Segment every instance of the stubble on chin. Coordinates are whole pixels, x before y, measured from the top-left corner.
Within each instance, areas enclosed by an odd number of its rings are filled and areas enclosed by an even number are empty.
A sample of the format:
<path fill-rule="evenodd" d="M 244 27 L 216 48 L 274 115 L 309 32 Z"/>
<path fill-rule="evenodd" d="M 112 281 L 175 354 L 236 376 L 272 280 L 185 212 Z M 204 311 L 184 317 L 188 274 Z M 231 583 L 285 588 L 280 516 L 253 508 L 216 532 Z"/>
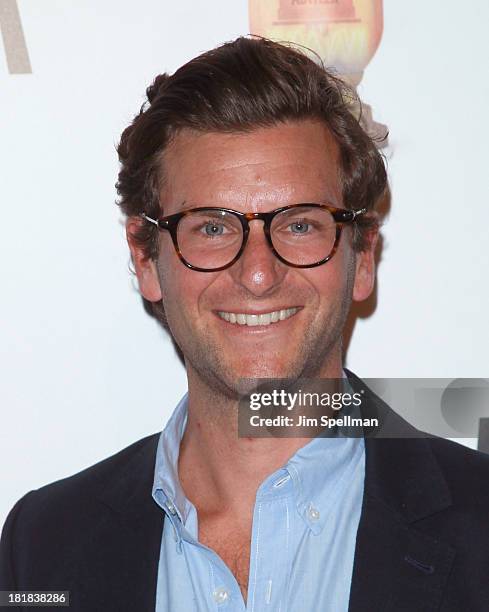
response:
<path fill-rule="evenodd" d="M 234 354 L 231 362 L 226 356 L 229 350 L 217 343 L 209 334 L 197 343 L 193 342 L 191 350 L 184 352 L 186 364 L 194 370 L 201 383 L 215 394 L 232 401 L 238 401 L 244 396 L 255 391 L 258 379 L 287 379 L 292 382 L 302 378 L 319 378 L 322 372 L 329 369 L 330 361 L 341 357 L 341 349 L 342 333 L 351 301 L 351 297 L 344 295 L 339 311 L 330 313 L 326 320 L 314 322 L 305 332 L 298 345 L 288 349 L 287 354 L 271 353 L 254 357 L 247 355 L 241 360 Z"/>
<path fill-rule="evenodd" d="M 192 339 L 190 343 L 178 343 L 183 353 L 187 370 L 191 368 L 199 380 L 199 386 L 203 389 L 207 388 L 218 404 L 220 399 L 236 402 L 256 388 L 257 379 L 278 378 L 294 381 L 300 378 L 317 378 L 330 369 L 331 362 L 341 360 L 343 330 L 351 307 L 355 270 L 355 262 L 353 257 L 348 264 L 345 283 L 343 287 L 341 296 L 333 310 L 312 321 L 305 330 L 298 344 L 287 349 L 287 354 L 279 353 L 258 354 L 254 356 L 249 354 L 241 358 L 233 353 L 229 359 L 230 346 L 226 347 L 212 334 L 205 329 L 189 335 Z"/>

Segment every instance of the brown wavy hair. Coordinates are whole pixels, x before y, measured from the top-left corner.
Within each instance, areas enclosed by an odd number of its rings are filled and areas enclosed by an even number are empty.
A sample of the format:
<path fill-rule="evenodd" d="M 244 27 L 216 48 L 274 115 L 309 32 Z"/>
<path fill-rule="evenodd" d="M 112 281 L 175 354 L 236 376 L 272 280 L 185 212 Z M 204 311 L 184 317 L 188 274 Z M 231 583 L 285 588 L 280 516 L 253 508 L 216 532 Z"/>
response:
<path fill-rule="evenodd" d="M 356 93 L 339 78 L 314 61 L 303 51 L 289 44 L 280 44 L 261 37 L 239 37 L 193 59 L 181 67 L 172 75 L 160 73 L 146 91 L 147 99 L 132 122 L 123 132 L 117 150 L 121 166 L 116 187 L 119 197 L 118 204 L 125 215 L 132 216 L 143 212 L 152 217 L 162 216 L 159 195 L 165 177 L 162 155 L 172 138 L 184 127 L 201 132 L 241 133 L 262 127 L 270 127 L 282 122 L 307 119 L 319 119 L 327 125 L 338 144 L 343 201 L 345 208 L 373 210 L 387 188 L 387 180 L 383 158 L 372 139 L 361 126 L 358 111 L 361 107 Z M 151 223 L 143 223 L 132 237 L 148 258 L 156 259 L 158 252 L 158 229 Z M 358 251 L 366 248 L 367 231 L 378 222 L 373 215 L 362 216 L 354 226 L 353 247 Z"/>

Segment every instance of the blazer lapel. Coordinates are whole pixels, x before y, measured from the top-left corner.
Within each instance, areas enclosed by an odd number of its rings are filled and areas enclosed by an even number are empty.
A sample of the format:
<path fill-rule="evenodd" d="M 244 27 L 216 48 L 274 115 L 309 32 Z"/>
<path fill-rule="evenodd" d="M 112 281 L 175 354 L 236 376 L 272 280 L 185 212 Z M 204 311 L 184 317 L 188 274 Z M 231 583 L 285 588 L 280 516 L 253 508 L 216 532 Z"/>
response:
<path fill-rule="evenodd" d="M 108 487 L 99 494 L 99 513 L 91 533 L 79 535 L 85 539 L 84 550 L 80 557 L 81 561 L 76 569 L 77 583 L 73 585 L 73 599 L 77 604 L 76 610 L 114 612 L 155 612 L 157 575 L 164 515 L 151 497 L 156 449 L 159 433 L 149 438 L 138 454 L 133 457 Z"/>
<path fill-rule="evenodd" d="M 365 437 L 366 469 L 364 499 L 357 537 L 350 597 L 349 612 L 433 612 L 438 609 L 455 553 L 451 546 L 422 532 L 417 522 L 449 507 L 451 503 L 448 487 L 426 437 L 396 414 L 357 378 L 348 371 L 351 384 L 364 389 L 367 400 L 361 410 L 364 416 L 377 414 L 381 425 L 386 422 L 388 429 L 380 435 L 393 437 Z"/>

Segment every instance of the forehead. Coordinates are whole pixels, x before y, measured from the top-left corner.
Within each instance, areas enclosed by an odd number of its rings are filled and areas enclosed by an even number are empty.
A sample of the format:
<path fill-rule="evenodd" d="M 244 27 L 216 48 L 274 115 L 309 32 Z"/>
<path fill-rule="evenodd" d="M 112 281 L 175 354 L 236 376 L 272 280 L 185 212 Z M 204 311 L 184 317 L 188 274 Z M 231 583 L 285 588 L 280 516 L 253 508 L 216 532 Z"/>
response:
<path fill-rule="evenodd" d="M 338 147 L 334 138 L 324 123 L 318 121 L 307 120 L 280 124 L 272 127 L 255 129 L 245 133 L 222 133 L 210 132 L 202 133 L 184 129 L 175 136 L 162 157 L 162 180 L 161 200 L 165 214 L 175 212 L 184 205 L 222 205 L 258 209 L 264 206 L 282 205 L 302 201 L 320 201 L 341 205 L 340 176 L 338 158 Z"/>

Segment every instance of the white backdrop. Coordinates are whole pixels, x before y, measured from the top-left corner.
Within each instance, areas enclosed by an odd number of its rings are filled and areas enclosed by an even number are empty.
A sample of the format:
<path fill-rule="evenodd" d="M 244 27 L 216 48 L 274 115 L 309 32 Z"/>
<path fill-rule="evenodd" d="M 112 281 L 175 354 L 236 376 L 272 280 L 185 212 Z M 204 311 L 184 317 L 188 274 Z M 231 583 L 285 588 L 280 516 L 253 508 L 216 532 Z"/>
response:
<path fill-rule="evenodd" d="M 9 74 L 5 56 L 0 48 L 0 165 L 2 296 L 0 303 L 1 432 L 0 437 L 0 524 L 13 503 L 25 492 L 86 467 L 146 435 L 161 429 L 186 387 L 185 374 L 165 333 L 145 314 L 128 269 L 129 260 L 114 188 L 118 167 L 114 144 L 143 101 L 144 89 L 158 72 L 172 71 L 194 55 L 249 31 L 246 0 L 190 0 L 186 2 L 114 0 L 18 0 L 18 5 L 33 74 Z M 380 48 L 366 71 L 359 93 L 373 108 L 375 118 L 390 127 L 389 172 L 392 188 L 392 210 L 384 229 L 384 250 L 378 273 L 378 306 L 372 316 L 357 321 L 346 364 L 363 377 L 487 377 L 488 312 L 488 121 L 489 4 L 484 0 L 471 0 L 463 5 L 457 0 L 384 0 L 384 33 Z"/>

